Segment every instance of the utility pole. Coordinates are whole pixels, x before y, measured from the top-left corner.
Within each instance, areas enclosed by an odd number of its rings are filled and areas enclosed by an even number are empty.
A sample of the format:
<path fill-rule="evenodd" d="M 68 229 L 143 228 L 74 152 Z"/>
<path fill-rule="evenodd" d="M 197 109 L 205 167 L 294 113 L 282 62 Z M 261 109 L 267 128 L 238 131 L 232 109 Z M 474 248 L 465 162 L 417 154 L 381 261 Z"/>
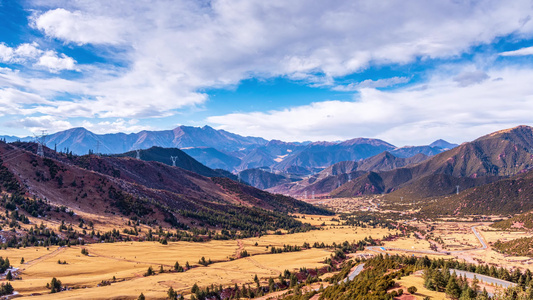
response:
<path fill-rule="evenodd" d="M 172 161 L 172 166 L 175 167 L 176 167 L 176 161 L 178 157 L 179 156 L 170 156 L 170 157 Z"/>

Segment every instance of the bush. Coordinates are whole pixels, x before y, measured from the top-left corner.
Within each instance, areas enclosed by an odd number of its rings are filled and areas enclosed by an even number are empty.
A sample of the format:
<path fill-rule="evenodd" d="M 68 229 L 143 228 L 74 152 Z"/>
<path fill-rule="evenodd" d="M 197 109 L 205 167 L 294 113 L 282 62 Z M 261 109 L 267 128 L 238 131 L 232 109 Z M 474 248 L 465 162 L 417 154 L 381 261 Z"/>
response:
<path fill-rule="evenodd" d="M 410 294 L 415 294 L 417 292 L 417 288 L 414 286 L 412 286 L 407 289 Z"/>

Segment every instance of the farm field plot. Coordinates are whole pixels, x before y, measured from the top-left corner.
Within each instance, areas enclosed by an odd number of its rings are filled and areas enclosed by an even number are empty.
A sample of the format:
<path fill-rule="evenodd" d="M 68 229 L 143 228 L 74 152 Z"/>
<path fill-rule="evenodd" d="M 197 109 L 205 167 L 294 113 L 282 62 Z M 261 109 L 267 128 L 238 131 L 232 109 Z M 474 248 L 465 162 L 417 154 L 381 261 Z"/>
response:
<path fill-rule="evenodd" d="M 432 224 L 434 226 L 433 237 L 440 237 L 442 240 L 444 249 L 451 251 L 474 249 L 482 246 L 479 241 L 473 233 L 471 227 L 475 225 L 479 225 L 478 223 L 460 222 L 436 222 Z"/>
<path fill-rule="evenodd" d="M 493 243 L 499 240 L 503 242 L 525 237 L 529 237 L 533 236 L 533 232 L 527 231 L 515 231 L 499 230 L 488 226 L 479 227 L 483 234 L 483 235 L 488 243 Z"/>

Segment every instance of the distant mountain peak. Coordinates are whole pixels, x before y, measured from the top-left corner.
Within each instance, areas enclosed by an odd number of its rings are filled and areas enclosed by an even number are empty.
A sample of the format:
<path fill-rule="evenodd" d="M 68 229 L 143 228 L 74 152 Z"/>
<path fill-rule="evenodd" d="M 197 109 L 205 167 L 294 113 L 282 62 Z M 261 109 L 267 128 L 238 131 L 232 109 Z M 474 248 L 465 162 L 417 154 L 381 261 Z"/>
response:
<path fill-rule="evenodd" d="M 344 141 L 338 144 L 345 145 L 350 145 L 367 144 L 375 146 L 385 146 L 393 148 L 395 148 L 395 146 L 382 140 L 378 139 L 367 138 L 363 138 L 359 137 L 361 138 L 356 138 Z"/>
<path fill-rule="evenodd" d="M 442 139 L 438 139 L 429 145 L 429 146 L 434 147 L 438 147 L 444 149 L 450 149 L 454 148 L 458 146 L 457 144 L 450 143 Z"/>

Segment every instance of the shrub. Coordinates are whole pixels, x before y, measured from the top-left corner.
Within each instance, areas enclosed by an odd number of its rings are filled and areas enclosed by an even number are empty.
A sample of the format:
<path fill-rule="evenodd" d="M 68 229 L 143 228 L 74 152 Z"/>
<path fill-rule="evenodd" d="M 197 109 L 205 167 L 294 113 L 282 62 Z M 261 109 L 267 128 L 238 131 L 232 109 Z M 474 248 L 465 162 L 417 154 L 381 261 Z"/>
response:
<path fill-rule="evenodd" d="M 415 294 L 417 292 L 417 288 L 414 286 L 412 286 L 407 289 L 410 294 Z"/>

